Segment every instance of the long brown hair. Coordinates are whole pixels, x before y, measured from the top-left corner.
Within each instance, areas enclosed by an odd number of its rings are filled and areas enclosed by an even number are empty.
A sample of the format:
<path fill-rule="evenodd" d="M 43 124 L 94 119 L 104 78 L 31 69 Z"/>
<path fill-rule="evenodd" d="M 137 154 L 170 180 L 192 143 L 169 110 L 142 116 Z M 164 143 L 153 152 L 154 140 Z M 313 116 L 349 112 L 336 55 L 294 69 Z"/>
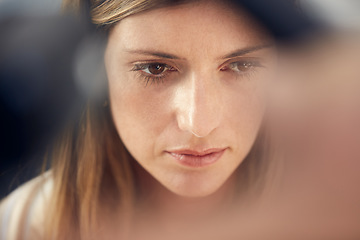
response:
<path fill-rule="evenodd" d="M 136 199 L 135 193 L 137 189 L 132 165 L 134 161 L 124 146 L 115 128 L 108 103 L 90 100 L 79 120 L 70 124 L 69 128 L 62 135 L 55 147 L 51 156 L 54 185 L 50 207 L 47 213 L 46 239 L 86 239 L 91 230 L 97 225 L 96 220 L 99 213 L 109 211 L 105 206 L 111 206 L 112 210 L 124 218 L 130 218 Z M 117 22 L 128 16 L 144 11 L 170 4 L 179 4 L 180 1 L 162 0 L 89 0 L 92 20 L 96 25 L 109 29 Z M 269 166 L 270 161 L 265 158 L 269 153 L 266 149 L 268 147 L 264 131 L 262 131 L 248 156 L 238 169 L 239 183 L 239 192 L 259 192 L 258 190 L 263 188 L 265 182 L 269 181 L 267 173 L 273 171 Z M 83 6 L 85 1 L 79 0 L 64 0 L 64 9 L 80 10 Z"/>

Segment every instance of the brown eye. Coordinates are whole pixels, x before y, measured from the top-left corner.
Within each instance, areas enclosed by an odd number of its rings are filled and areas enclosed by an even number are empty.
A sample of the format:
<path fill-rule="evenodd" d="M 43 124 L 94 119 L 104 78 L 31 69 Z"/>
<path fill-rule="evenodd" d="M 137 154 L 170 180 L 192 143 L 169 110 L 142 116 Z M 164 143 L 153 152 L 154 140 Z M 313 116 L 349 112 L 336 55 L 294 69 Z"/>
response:
<path fill-rule="evenodd" d="M 149 64 L 146 72 L 149 71 L 147 72 L 154 75 L 158 75 L 163 73 L 167 68 L 165 64 Z"/>
<path fill-rule="evenodd" d="M 141 71 L 147 74 L 147 75 L 156 76 L 161 76 L 165 74 L 169 71 L 172 72 L 177 70 L 173 67 L 166 64 L 160 63 L 145 63 L 143 64 L 135 64 L 132 70 L 133 71 Z"/>
<path fill-rule="evenodd" d="M 254 68 L 261 67 L 263 67 L 261 63 L 257 61 L 237 61 L 239 62 L 234 62 L 222 68 L 221 67 L 221 71 L 225 71 L 229 70 L 240 73 L 244 73 L 255 70 L 254 69 Z"/>
<path fill-rule="evenodd" d="M 245 72 L 249 70 L 253 67 L 254 67 L 254 64 L 250 62 L 238 62 L 240 63 L 236 63 L 236 67 L 238 71 Z"/>

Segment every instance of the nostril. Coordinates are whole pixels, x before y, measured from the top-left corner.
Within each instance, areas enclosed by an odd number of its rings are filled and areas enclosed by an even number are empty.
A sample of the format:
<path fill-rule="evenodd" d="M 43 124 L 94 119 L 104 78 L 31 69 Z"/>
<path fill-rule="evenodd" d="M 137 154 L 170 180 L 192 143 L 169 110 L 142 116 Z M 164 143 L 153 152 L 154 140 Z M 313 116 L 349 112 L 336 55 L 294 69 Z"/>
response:
<path fill-rule="evenodd" d="M 190 131 L 193 135 L 199 138 L 203 138 L 208 134 L 204 135 L 206 134 L 202 135 L 198 134 L 193 131 Z"/>
<path fill-rule="evenodd" d="M 190 133 L 194 136 L 198 138 L 203 138 L 209 135 L 217 126 L 210 126 L 214 124 L 212 124 L 209 122 L 204 121 L 200 119 L 194 119 L 193 120 L 194 116 L 185 116 L 182 114 L 178 114 L 177 118 L 178 128 L 182 131 Z"/>

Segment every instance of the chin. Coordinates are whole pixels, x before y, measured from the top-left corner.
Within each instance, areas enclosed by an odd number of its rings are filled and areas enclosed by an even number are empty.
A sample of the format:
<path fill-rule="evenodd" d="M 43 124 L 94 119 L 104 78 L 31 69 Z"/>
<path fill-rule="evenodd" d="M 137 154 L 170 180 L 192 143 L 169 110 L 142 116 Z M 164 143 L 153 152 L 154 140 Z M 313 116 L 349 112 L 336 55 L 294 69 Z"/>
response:
<path fill-rule="evenodd" d="M 201 198 L 209 196 L 216 193 L 220 189 L 224 186 L 227 181 L 228 177 L 224 176 L 214 175 L 216 174 L 210 174 L 210 176 L 205 176 L 201 177 L 202 174 L 191 173 L 184 176 L 180 176 L 173 179 L 173 181 L 163 184 L 166 188 L 175 194 L 179 196 L 190 198 Z M 196 176 L 189 176 L 194 175 Z"/>
<path fill-rule="evenodd" d="M 204 198 L 210 196 L 216 192 L 217 192 L 218 188 L 214 189 L 203 189 L 199 190 L 187 189 L 176 189 L 172 192 L 179 196 L 189 198 Z"/>

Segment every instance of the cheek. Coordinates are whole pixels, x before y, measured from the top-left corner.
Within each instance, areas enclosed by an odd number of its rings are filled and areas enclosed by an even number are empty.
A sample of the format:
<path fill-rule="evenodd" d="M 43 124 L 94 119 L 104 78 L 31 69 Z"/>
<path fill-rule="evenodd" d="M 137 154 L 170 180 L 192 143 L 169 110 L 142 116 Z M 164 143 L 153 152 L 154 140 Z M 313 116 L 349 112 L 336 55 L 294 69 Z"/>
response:
<path fill-rule="evenodd" d="M 258 135 L 259 131 L 263 118 L 263 114 L 264 112 L 262 107 L 258 105 L 258 102 L 249 102 L 248 104 L 244 103 L 238 103 L 238 109 L 237 114 L 233 114 L 234 118 L 231 125 L 236 139 L 234 141 L 234 149 L 238 154 L 239 158 L 244 159 L 251 150 Z"/>
<path fill-rule="evenodd" d="M 226 110 L 224 111 L 225 119 L 225 127 L 229 128 L 234 132 L 237 139 L 237 143 L 240 149 L 243 149 L 243 147 L 251 147 L 254 140 L 260 127 L 264 115 L 266 104 L 266 88 L 264 82 L 260 81 L 255 81 L 258 79 L 254 79 L 254 83 L 249 84 L 244 87 L 238 88 L 234 88 L 228 92 L 226 99 Z"/>
<path fill-rule="evenodd" d="M 167 96 L 163 94 L 153 94 L 150 89 L 146 88 L 137 82 L 133 83 L 129 83 L 125 81 L 115 81 L 109 80 L 109 89 L 111 106 L 111 110 L 116 128 L 124 144 L 135 159 L 148 159 L 154 154 L 153 150 L 156 143 L 157 136 L 163 131 L 164 126 L 167 126 L 170 119 L 168 112 L 169 107 L 166 100 Z"/>

